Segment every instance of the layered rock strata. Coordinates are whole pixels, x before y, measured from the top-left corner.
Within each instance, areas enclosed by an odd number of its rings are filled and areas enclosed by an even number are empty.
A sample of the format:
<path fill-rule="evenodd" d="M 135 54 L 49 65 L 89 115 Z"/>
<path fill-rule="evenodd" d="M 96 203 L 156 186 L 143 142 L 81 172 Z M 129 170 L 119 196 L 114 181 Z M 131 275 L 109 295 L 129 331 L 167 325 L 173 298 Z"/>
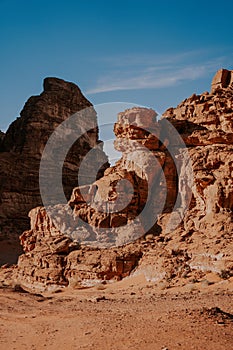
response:
<path fill-rule="evenodd" d="M 79 243 L 74 241 L 68 236 L 63 234 L 58 230 L 45 210 L 41 208 L 37 208 L 32 210 L 30 214 L 31 220 L 31 230 L 25 232 L 21 236 L 21 240 L 25 253 L 19 257 L 18 264 L 15 273 L 15 279 L 21 284 L 35 290 L 42 290 L 46 289 L 51 290 L 56 289 L 57 286 L 69 286 L 77 288 L 90 285 L 105 280 L 114 279 L 118 280 L 129 275 L 132 270 L 136 267 L 142 255 L 140 247 L 132 245 L 117 249 L 108 249 L 102 250 L 85 247 L 80 247 Z"/>
<path fill-rule="evenodd" d="M 170 286 L 191 281 L 199 282 L 205 280 L 210 273 L 217 275 L 219 279 L 227 279 L 233 277 L 233 223 L 232 219 L 233 191 L 232 177 L 233 167 L 233 87 L 231 83 L 215 86 L 222 71 L 214 79 L 212 92 L 199 95 L 193 95 L 175 108 L 169 108 L 157 123 L 155 111 L 143 108 L 136 108 L 120 113 L 114 129 L 117 137 L 115 147 L 123 152 L 122 158 L 112 167 L 106 170 L 104 176 L 91 185 L 74 189 L 68 206 L 61 205 L 45 209 L 41 207 L 31 211 L 31 230 L 24 232 L 21 238 L 25 253 L 20 257 L 16 272 L 17 280 L 35 287 L 39 282 L 42 289 L 57 284 L 72 285 L 72 277 L 79 285 L 91 280 L 121 278 L 129 274 L 144 274 L 147 280 L 156 283 L 164 281 Z M 139 215 L 146 206 L 146 216 Z M 71 208 L 72 212 L 67 221 L 67 213 Z M 116 261 L 121 261 L 119 269 Z M 79 223 L 85 222 L 86 226 Z M 180 136 L 186 147 L 180 140 Z"/>
<path fill-rule="evenodd" d="M 77 114 L 77 125 L 73 125 L 73 132 L 82 135 L 74 144 L 66 156 L 63 168 L 63 182 L 65 195 L 69 198 L 74 187 L 78 185 L 77 178 L 77 173 L 79 165 L 86 153 L 99 144 L 96 113 L 90 102 L 85 98 L 78 87 L 74 84 L 55 78 L 46 78 L 44 81 L 44 91 L 38 96 L 32 96 L 26 103 L 18 119 L 11 124 L 5 135 L 1 133 L 0 151 L 0 239 L 2 242 L 0 254 L 0 263 L 17 261 L 17 245 L 13 243 L 14 237 L 18 243 L 18 235 L 22 233 L 25 229 L 29 228 L 28 212 L 33 208 L 42 204 L 39 186 L 39 170 L 41 157 L 45 146 L 49 138 L 57 127 L 63 122 L 69 119 L 71 115 Z M 103 170 L 106 166 L 107 158 L 100 147 L 95 150 L 95 157 L 104 165 Z M 53 171 L 48 169 L 47 174 L 53 177 Z M 83 181 L 89 183 L 88 174 Z M 60 143 L 55 151 L 59 152 Z M 82 130 L 88 130 L 85 134 Z M 103 173 L 101 169 L 100 174 Z"/>
<path fill-rule="evenodd" d="M 171 123 L 178 131 L 187 145 L 190 160 L 192 164 L 193 182 L 191 189 L 192 196 L 187 212 L 179 226 L 173 231 L 169 229 L 168 221 L 172 214 L 167 213 L 160 216 L 158 223 L 161 228 L 160 245 L 163 249 L 152 250 L 144 255 L 141 261 L 141 269 L 154 280 L 167 279 L 178 279 L 184 276 L 186 282 L 188 277 L 192 280 L 204 279 L 210 272 L 227 279 L 233 276 L 233 218 L 232 214 L 233 204 L 233 100 L 233 71 L 220 70 L 213 79 L 211 94 L 207 92 L 200 95 L 193 95 L 175 108 L 169 108 L 162 116 Z M 183 195 L 188 191 L 182 183 L 179 192 Z"/>

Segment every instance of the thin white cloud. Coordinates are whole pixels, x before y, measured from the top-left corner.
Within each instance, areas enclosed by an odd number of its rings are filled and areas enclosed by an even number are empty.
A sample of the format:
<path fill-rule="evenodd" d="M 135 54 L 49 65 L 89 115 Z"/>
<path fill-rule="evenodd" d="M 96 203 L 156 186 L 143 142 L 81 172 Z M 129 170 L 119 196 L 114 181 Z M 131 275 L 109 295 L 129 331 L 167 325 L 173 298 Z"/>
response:
<path fill-rule="evenodd" d="M 115 67 L 124 67 L 141 66 L 145 65 L 154 66 L 156 65 L 161 66 L 161 65 L 178 63 L 187 59 L 198 57 L 205 54 L 210 50 L 201 50 L 189 51 L 172 54 L 147 54 L 143 53 L 137 54 L 128 54 L 120 55 L 120 54 L 112 56 L 99 57 L 95 57 L 93 62 L 103 62 L 108 65 L 108 64 Z"/>
<path fill-rule="evenodd" d="M 96 87 L 86 92 L 92 94 L 111 91 L 124 90 L 149 89 L 147 88 L 160 88 L 164 87 L 173 86 L 180 82 L 184 80 L 191 80 L 199 78 L 205 74 L 205 69 L 202 67 L 189 67 L 176 71 L 167 73 L 165 72 L 161 77 L 161 74 L 154 74 L 154 72 L 145 72 L 145 74 L 140 74 L 137 76 L 133 76 L 129 78 L 120 78 L 114 79 L 114 77 L 108 77 L 99 81 Z"/>
<path fill-rule="evenodd" d="M 97 80 L 96 84 L 85 93 L 90 94 L 94 94 L 113 91 L 147 89 L 169 87 L 179 84 L 183 81 L 191 80 L 195 80 L 205 76 L 209 73 L 218 69 L 222 58 L 217 58 L 199 63 L 191 64 L 189 62 L 193 61 L 195 55 L 195 61 L 197 60 L 198 52 L 188 52 L 186 53 L 178 54 L 173 57 L 171 55 L 167 56 L 148 56 L 143 55 L 139 57 L 132 56 L 132 61 L 129 56 L 123 57 L 113 58 L 111 73 L 104 77 Z M 120 61 L 120 66 L 115 63 Z M 130 60 L 132 63 L 131 67 L 129 64 Z M 111 62 L 109 58 L 109 64 Z"/>

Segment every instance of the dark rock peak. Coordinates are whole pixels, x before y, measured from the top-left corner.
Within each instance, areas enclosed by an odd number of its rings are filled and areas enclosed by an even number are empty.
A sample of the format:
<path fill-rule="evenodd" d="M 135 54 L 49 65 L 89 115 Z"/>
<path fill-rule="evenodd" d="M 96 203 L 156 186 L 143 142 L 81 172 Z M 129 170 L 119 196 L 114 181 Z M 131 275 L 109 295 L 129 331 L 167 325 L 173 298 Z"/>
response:
<path fill-rule="evenodd" d="M 0 130 L 0 140 L 2 140 L 4 138 L 5 134 L 5 133 Z"/>
<path fill-rule="evenodd" d="M 0 153 L 1 151 L 1 146 L 3 142 L 5 135 L 5 133 L 0 130 Z"/>
<path fill-rule="evenodd" d="M 41 156 L 45 146 L 49 138 L 57 127 L 71 116 L 77 112 L 81 112 L 78 116 L 78 125 L 73 125 L 75 133 L 77 128 L 91 131 L 77 139 L 69 151 L 64 162 L 63 171 L 63 186 L 65 195 L 69 198 L 72 192 L 72 189 L 78 185 L 77 175 L 80 163 L 87 153 L 99 143 L 97 121 L 96 113 L 92 105 L 83 95 L 79 87 L 72 83 L 56 78 L 46 78 L 44 81 L 44 90 L 40 95 L 30 97 L 26 103 L 18 118 L 9 127 L 4 138 L 0 133 L 0 240 L 8 238 L 12 243 L 12 237 L 16 235 L 18 245 L 18 235 L 23 231 L 29 227 L 28 212 L 33 208 L 42 205 L 42 201 L 40 196 L 39 179 L 39 169 Z M 100 164 L 105 164 L 99 173 L 100 177 L 107 165 L 107 158 L 100 147 L 95 154 L 96 159 L 100 160 Z M 0 264 L 6 262 L 4 255 L 4 244 L 0 248 Z M 94 164 L 90 162 L 87 174 L 91 173 Z M 86 183 L 90 182 L 88 174 L 83 181 Z M 12 252 L 12 257 L 15 253 L 16 252 Z"/>
<path fill-rule="evenodd" d="M 11 123 L 2 142 L 1 150 L 5 152 L 11 151 L 21 153 L 23 146 L 24 148 L 28 138 L 29 142 L 34 135 L 31 134 L 37 129 L 36 133 L 39 135 L 46 135 L 45 139 L 39 141 L 45 144 L 49 136 L 58 124 L 67 119 L 70 115 L 87 108 L 92 107 L 92 105 L 82 93 L 79 87 L 73 83 L 64 81 L 64 80 L 58 78 L 48 77 L 45 78 L 43 83 L 44 89 L 40 95 L 30 97 L 25 104 L 18 118 Z M 96 114 L 93 108 L 89 111 L 90 117 L 94 122 L 94 126 L 97 127 Z M 32 153 L 38 152 L 34 148 L 31 149 Z"/>
<path fill-rule="evenodd" d="M 80 88 L 75 84 L 71 82 L 68 82 L 62 79 L 54 77 L 46 77 L 43 82 L 43 88 L 45 92 L 54 91 L 65 90 L 76 93 L 80 93 L 82 95 Z"/>

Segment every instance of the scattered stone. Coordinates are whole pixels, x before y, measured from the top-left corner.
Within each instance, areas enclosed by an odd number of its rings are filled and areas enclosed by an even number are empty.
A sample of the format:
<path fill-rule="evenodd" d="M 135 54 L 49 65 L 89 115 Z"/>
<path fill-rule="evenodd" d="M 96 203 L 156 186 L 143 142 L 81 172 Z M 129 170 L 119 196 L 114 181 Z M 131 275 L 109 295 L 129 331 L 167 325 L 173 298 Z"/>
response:
<path fill-rule="evenodd" d="M 203 309 L 200 313 L 210 319 L 214 319 L 217 324 L 225 324 L 231 322 L 233 322 L 233 314 L 229 313 L 224 311 L 218 307 L 214 307 L 210 308 L 203 308 Z"/>
<path fill-rule="evenodd" d="M 94 297 L 89 299 L 90 302 L 97 303 L 97 302 L 109 300 L 109 299 L 104 296 L 99 296 L 101 297 Z"/>

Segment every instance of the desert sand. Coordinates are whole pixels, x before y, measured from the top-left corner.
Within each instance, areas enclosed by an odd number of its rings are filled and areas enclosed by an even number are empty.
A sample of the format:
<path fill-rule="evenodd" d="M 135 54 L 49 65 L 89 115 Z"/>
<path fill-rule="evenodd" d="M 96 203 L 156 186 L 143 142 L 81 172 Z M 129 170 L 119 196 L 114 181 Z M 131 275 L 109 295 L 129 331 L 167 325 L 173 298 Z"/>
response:
<path fill-rule="evenodd" d="M 205 350 L 224 350 L 233 348 L 233 280 L 223 280 L 210 283 L 203 281 L 174 288 L 168 288 L 162 284 L 158 285 L 147 281 L 141 276 L 127 278 L 122 281 L 105 284 L 99 284 L 89 288 L 77 289 L 66 288 L 58 290 L 54 293 L 34 294 L 15 288 L 0 288 L 0 349 L 20 350 L 61 349 L 73 350 L 78 349 L 118 350 L 122 349 L 147 350 L 181 350 L 186 349 Z"/>

